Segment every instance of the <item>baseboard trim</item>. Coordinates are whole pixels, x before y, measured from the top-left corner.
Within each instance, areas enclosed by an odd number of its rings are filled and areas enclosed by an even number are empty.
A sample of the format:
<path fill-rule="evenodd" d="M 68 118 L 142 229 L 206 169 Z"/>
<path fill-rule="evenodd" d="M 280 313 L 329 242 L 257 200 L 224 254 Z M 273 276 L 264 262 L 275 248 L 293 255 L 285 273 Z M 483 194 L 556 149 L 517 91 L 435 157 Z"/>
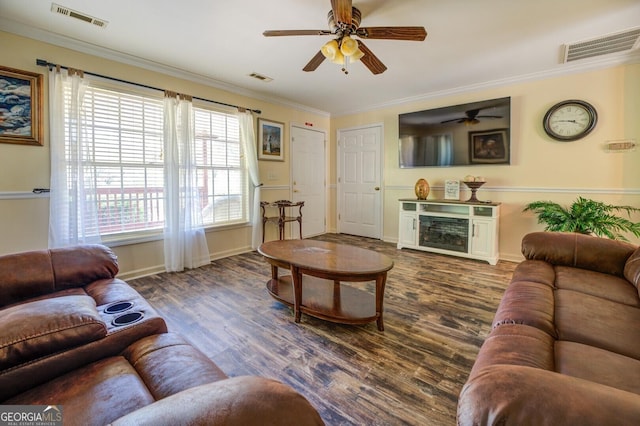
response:
<path fill-rule="evenodd" d="M 141 278 L 166 272 L 164 265 L 155 265 L 149 267 L 128 271 L 118 274 L 117 278 L 121 279 L 125 281 Z M 210 261 L 212 262 L 216 260 L 253 251 L 250 246 L 246 246 L 237 249 L 222 251 L 223 252 L 210 253 Z"/>

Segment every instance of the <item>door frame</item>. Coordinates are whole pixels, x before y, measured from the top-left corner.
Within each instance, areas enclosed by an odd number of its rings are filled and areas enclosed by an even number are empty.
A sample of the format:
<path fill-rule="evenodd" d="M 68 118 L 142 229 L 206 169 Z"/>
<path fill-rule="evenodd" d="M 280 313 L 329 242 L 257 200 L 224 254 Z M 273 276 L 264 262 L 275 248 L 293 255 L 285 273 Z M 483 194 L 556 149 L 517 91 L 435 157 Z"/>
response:
<path fill-rule="evenodd" d="M 340 142 L 341 134 L 344 132 L 378 127 L 380 135 L 380 158 L 379 171 L 380 181 L 380 198 L 379 215 L 380 219 L 379 230 L 380 240 L 384 241 L 384 206 L 385 200 L 384 169 L 385 146 L 384 139 L 384 122 L 377 122 L 363 125 L 345 128 L 337 129 L 336 134 L 336 182 L 337 186 L 336 197 L 336 205 L 337 209 L 336 216 L 337 232 L 341 234 L 341 224 L 340 213 L 342 210 L 342 185 L 340 173 L 341 169 L 342 146 Z"/>
<path fill-rule="evenodd" d="M 323 150 L 324 156 L 324 178 L 323 199 L 324 219 L 323 234 L 327 232 L 328 204 L 328 188 L 327 181 L 328 171 L 330 166 L 327 161 L 329 157 L 327 150 L 328 150 L 328 145 L 327 131 L 323 129 L 311 127 L 305 124 L 290 122 L 289 127 L 289 136 L 288 140 L 289 144 L 288 148 L 289 152 L 289 199 L 293 201 L 293 160 L 293 127 L 300 129 L 317 132 L 322 134 L 324 138 Z M 289 224 L 289 231 L 291 236 L 292 229 L 291 228 L 292 224 Z M 304 217 L 303 219 L 303 233 L 304 231 Z"/>

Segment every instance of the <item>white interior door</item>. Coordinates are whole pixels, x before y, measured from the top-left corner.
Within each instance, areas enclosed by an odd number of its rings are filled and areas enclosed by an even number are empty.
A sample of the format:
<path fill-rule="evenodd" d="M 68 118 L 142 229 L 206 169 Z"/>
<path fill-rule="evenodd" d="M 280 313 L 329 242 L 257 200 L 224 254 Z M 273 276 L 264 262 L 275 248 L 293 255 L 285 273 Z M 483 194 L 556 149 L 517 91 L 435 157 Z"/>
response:
<path fill-rule="evenodd" d="M 338 232 L 343 233 L 380 239 L 382 235 L 382 204 L 381 159 L 383 130 L 382 125 L 371 125 L 371 126 L 342 130 L 338 130 Z"/>
<path fill-rule="evenodd" d="M 302 237 L 304 238 L 325 233 L 326 226 L 325 215 L 326 211 L 325 192 L 326 173 L 325 164 L 325 144 L 326 136 L 323 132 L 293 125 L 291 129 L 292 198 L 293 202 L 305 201 L 302 211 Z M 299 237 L 299 230 L 295 222 L 290 232 L 293 237 Z"/>

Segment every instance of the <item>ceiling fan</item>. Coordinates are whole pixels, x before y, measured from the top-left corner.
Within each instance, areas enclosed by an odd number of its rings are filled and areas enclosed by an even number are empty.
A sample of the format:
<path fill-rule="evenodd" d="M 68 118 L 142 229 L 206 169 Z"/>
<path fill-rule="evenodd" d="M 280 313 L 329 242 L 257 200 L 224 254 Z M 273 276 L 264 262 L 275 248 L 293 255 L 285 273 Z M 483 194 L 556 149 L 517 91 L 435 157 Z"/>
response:
<path fill-rule="evenodd" d="M 502 116 L 492 115 L 478 115 L 481 109 L 473 109 L 465 112 L 465 117 L 457 118 L 443 121 L 440 123 L 447 123 L 452 122 L 463 123 L 469 125 L 476 124 L 480 122 L 479 118 L 502 118 Z"/>
<path fill-rule="evenodd" d="M 356 40 L 351 37 L 356 36 L 361 39 L 377 39 L 423 41 L 426 37 L 427 33 L 424 27 L 412 26 L 386 27 L 360 27 L 361 17 L 361 11 L 352 5 L 352 0 L 331 0 L 331 9 L 328 14 L 329 30 L 264 30 L 263 35 L 268 37 L 277 36 L 324 35 L 335 36 L 332 40 L 324 45 L 321 49 L 306 65 L 303 70 L 308 72 L 313 71 L 327 58 L 333 62 L 343 65 L 342 71 L 348 74 L 348 64 L 359 59 L 374 74 L 383 73 L 387 68 L 365 45 L 361 40 Z"/>

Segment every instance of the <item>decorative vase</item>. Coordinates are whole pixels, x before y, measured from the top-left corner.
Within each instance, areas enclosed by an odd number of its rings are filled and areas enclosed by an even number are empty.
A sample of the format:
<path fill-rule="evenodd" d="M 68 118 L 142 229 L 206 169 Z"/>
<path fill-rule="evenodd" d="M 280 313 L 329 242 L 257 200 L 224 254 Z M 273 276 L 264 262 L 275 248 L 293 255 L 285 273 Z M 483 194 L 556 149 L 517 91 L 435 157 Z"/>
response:
<path fill-rule="evenodd" d="M 477 191 L 481 186 L 485 184 L 485 182 L 483 181 L 465 181 L 463 182 L 471 191 L 471 197 L 466 201 L 469 202 L 479 202 L 479 201 L 476 196 Z"/>
<path fill-rule="evenodd" d="M 421 178 L 416 183 L 414 189 L 418 200 L 426 200 L 428 196 L 430 191 L 430 187 L 427 181 L 426 180 Z"/>

